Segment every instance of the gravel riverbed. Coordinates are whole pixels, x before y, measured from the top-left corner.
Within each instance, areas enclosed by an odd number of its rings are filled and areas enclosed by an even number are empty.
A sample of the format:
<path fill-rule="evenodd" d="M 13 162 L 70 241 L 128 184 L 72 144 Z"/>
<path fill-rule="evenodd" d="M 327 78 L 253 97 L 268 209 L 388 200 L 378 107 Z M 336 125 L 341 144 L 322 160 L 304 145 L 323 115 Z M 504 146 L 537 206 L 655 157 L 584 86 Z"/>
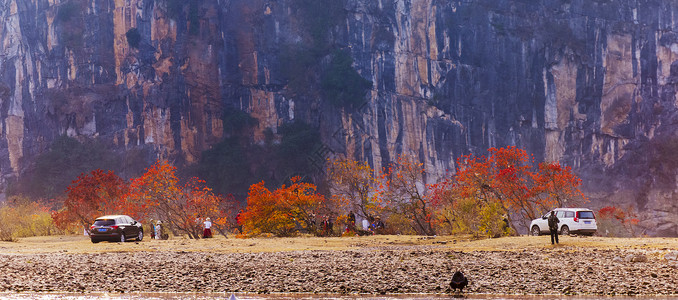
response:
<path fill-rule="evenodd" d="M 678 264 L 671 257 L 676 251 L 617 250 L 579 249 L 572 247 L 555 248 L 538 251 L 480 251 L 462 252 L 427 246 L 397 246 L 338 251 L 311 250 L 307 251 L 249 253 L 170 252 L 118 252 L 87 254 L 53 253 L 45 254 L 0 254 L 0 291 L 10 292 L 217 292 L 252 293 L 397 294 L 419 293 L 436 294 L 449 293 L 449 282 L 454 271 L 460 270 L 466 274 L 470 283 L 465 292 L 472 294 L 540 294 L 565 295 L 678 295 Z"/>

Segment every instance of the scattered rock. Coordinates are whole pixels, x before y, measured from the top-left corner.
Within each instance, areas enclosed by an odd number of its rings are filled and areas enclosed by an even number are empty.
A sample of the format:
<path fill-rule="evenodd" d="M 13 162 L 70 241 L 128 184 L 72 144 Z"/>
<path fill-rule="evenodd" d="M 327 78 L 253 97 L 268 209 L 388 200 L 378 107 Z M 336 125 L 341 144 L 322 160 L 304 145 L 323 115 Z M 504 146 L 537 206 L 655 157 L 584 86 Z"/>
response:
<path fill-rule="evenodd" d="M 0 292 L 66 292 L 85 293 L 98 291 L 139 292 L 190 292 L 198 290 L 205 292 L 340 294 L 360 293 L 371 294 L 435 294 L 444 292 L 453 272 L 461 269 L 471 280 L 465 292 L 475 294 L 625 295 L 630 293 L 644 295 L 668 295 L 678 290 L 678 272 L 667 272 L 665 268 L 678 266 L 678 261 L 649 260 L 646 254 L 624 250 L 594 251 L 472 251 L 466 252 L 444 251 L 432 251 L 430 246 L 390 246 L 384 249 L 375 248 L 341 251 L 307 251 L 260 253 L 213 253 L 178 251 L 163 251 L 90 254 L 63 253 L 28 255 L 0 255 Z M 628 279 L 630 269 L 637 268 L 623 265 L 627 262 L 646 262 L 642 265 L 643 275 L 639 282 L 630 283 Z M 562 278 L 579 278 L 583 272 L 587 280 L 574 280 L 565 282 Z M 90 279 L 104 277 L 126 279 L 99 281 Z M 576 267 L 563 269 L 562 263 Z"/>
<path fill-rule="evenodd" d="M 668 261 L 677 261 L 678 259 L 678 251 L 670 251 L 670 252 L 664 255 L 664 259 Z"/>
<path fill-rule="evenodd" d="M 646 256 L 643 254 L 637 254 L 633 255 L 630 256 L 632 256 L 629 261 L 632 262 L 646 262 L 648 261 L 647 256 Z"/>

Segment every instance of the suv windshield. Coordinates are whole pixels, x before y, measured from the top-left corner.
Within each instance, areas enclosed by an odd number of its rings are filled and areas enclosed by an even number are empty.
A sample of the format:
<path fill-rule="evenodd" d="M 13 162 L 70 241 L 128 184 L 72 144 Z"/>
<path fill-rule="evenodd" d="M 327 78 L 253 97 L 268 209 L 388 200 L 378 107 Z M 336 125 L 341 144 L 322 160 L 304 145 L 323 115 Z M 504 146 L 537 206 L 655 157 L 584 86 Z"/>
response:
<path fill-rule="evenodd" d="M 102 219 L 100 220 L 96 220 L 94 223 L 95 226 L 110 226 L 115 225 L 115 221 L 112 219 Z"/>
<path fill-rule="evenodd" d="M 592 211 L 580 211 L 579 214 L 579 218 L 584 219 L 594 219 L 594 215 Z"/>

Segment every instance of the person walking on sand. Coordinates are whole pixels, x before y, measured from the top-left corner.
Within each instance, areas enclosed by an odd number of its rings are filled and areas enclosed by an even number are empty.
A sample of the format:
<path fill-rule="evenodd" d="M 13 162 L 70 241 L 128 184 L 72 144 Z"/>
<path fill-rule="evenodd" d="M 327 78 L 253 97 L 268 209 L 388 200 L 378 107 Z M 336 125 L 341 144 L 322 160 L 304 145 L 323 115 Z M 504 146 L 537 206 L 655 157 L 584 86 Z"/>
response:
<path fill-rule="evenodd" d="M 212 238 L 211 226 L 212 226 L 211 220 L 208 216 L 204 222 L 203 238 Z"/>
<path fill-rule="evenodd" d="M 551 213 L 549 217 L 548 218 L 548 224 L 550 231 L 551 240 L 552 244 L 557 243 L 559 243 L 558 238 L 558 226 L 559 220 L 555 214 L 555 211 L 551 211 Z"/>

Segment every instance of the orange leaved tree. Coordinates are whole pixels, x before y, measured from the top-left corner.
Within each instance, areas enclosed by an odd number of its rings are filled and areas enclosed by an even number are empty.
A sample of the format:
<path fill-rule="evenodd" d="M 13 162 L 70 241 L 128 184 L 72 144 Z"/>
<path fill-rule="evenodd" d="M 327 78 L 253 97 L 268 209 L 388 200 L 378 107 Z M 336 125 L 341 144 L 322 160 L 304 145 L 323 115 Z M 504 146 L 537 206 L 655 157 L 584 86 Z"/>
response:
<path fill-rule="evenodd" d="M 438 219 L 443 223 L 449 225 L 449 233 L 469 233 L 478 236 L 486 234 L 492 236 L 505 234 L 505 229 L 494 230 L 497 221 L 502 221 L 505 211 L 493 186 L 494 182 L 493 164 L 484 156 L 478 157 L 468 155 L 458 158 L 458 168 L 456 174 L 428 187 L 430 201 L 438 210 Z"/>
<path fill-rule="evenodd" d="M 64 203 L 64 207 L 61 211 L 53 213 L 53 218 L 57 226 L 63 229 L 73 225 L 79 225 L 87 228 L 93 221 L 97 217 L 107 214 L 117 213 L 121 207 L 123 197 L 127 190 L 127 186 L 123 179 L 115 175 L 113 171 L 104 171 L 97 169 L 88 174 L 81 174 L 67 189 L 67 195 Z"/>
<path fill-rule="evenodd" d="M 176 168 L 165 161 L 158 161 L 147 169 L 145 174 L 138 178 L 132 179 L 129 192 L 126 198 L 126 205 L 139 219 L 144 220 L 150 218 L 162 220 L 168 224 L 170 229 L 186 234 L 191 238 L 199 238 L 201 231 L 201 218 L 210 217 L 214 226 L 223 226 L 226 222 L 226 212 L 219 208 L 224 198 L 213 193 L 211 189 L 204 185 L 204 181 L 193 178 L 182 186 L 175 174 Z"/>
<path fill-rule="evenodd" d="M 300 177 L 293 177 L 290 185 L 271 191 L 266 188 L 263 182 L 251 185 L 247 200 L 247 207 L 240 217 L 243 229 L 248 235 L 257 235 L 265 233 L 269 233 L 279 236 L 292 236 L 301 231 L 315 233 L 317 229 L 315 221 L 315 214 L 328 209 L 328 203 L 323 195 L 316 193 L 316 185 L 300 182 Z"/>
<path fill-rule="evenodd" d="M 380 184 L 378 180 L 374 175 L 374 171 L 367 162 L 362 162 L 346 159 L 338 159 L 329 161 L 328 175 L 328 179 L 330 187 L 330 191 L 346 209 L 354 211 L 359 216 L 363 218 L 368 218 L 376 216 L 383 211 L 382 205 L 379 201 L 378 193 Z"/>

